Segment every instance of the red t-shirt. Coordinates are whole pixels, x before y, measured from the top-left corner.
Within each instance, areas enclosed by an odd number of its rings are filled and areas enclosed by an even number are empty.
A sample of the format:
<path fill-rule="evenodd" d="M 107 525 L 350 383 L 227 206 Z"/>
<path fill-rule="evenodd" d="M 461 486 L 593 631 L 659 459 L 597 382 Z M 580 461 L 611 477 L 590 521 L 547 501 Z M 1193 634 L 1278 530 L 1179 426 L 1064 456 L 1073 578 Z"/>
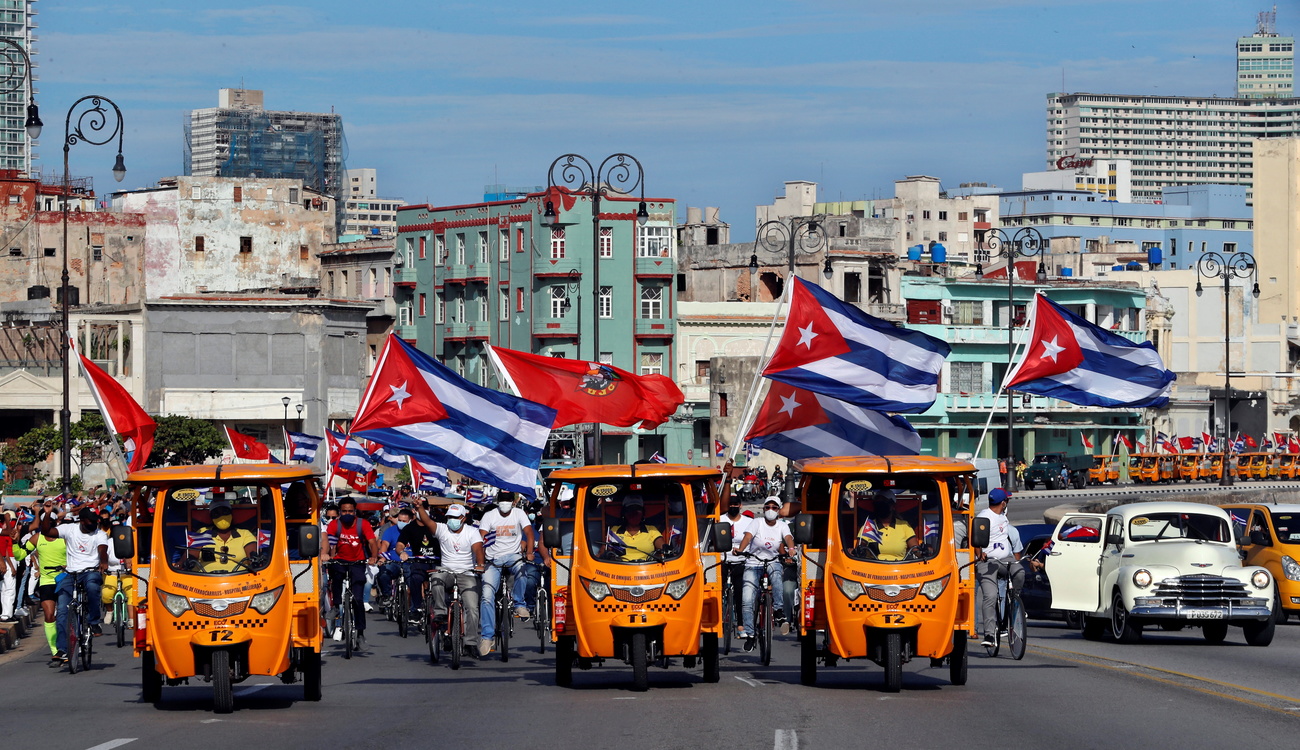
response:
<path fill-rule="evenodd" d="M 353 562 L 366 561 L 369 556 L 369 549 L 366 542 L 375 538 L 374 532 L 369 522 L 361 519 L 356 519 L 351 527 L 343 528 L 340 521 L 336 519 L 331 521 L 326 530 L 328 542 L 336 548 L 333 557 L 342 561 Z"/>
<path fill-rule="evenodd" d="M 13 542 L 12 538 L 6 535 L 0 535 L 0 558 L 4 558 L 13 557 Z"/>

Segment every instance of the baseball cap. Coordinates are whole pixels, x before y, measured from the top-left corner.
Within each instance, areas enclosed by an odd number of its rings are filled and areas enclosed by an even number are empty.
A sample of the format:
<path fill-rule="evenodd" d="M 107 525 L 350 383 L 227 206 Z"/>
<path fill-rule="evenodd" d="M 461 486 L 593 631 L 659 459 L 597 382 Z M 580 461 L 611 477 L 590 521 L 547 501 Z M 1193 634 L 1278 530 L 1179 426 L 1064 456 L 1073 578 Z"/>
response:
<path fill-rule="evenodd" d="M 639 494 L 633 494 L 625 497 L 622 502 L 622 506 L 625 508 L 632 507 L 637 507 L 644 508 L 644 500 Z"/>
<path fill-rule="evenodd" d="M 468 510 L 464 505 L 458 504 L 453 504 L 447 508 L 445 515 L 449 518 L 458 518 L 468 516 Z"/>
<path fill-rule="evenodd" d="M 988 499 L 990 505 L 1006 502 L 1009 498 L 1009 493 L 1005 490 L 1001 488 L 995 488 L 989 492 Z"/>
<path fill-rule="evenodd" d="M 784 505 L 783 501 L 780 496 L 773 495 L 768 497 L 764 500 L 764 507 L 769 503 L 775 503 L 779 509 Z"/>

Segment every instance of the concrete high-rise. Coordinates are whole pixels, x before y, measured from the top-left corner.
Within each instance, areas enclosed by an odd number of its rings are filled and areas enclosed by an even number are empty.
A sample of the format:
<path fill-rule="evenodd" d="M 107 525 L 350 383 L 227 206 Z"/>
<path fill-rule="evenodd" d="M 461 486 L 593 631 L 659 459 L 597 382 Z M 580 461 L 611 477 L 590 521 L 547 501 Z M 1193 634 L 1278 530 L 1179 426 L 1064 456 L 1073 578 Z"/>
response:
<path fill-rule="evenodd" d="M 1239 38 L 1236 43 L 1237 75 L 1237 96 L 1243 98 L 1288 98 L 1294 96 L 1294 37 L 1279 36 L 1276 30 L 1276 11 L 1260 12 L 1255 35 Z"/>
<path fill-rule="evenodd" d="M 33 143 L 27 136 L 24 128 L 29 92 L 27 82 L 22 80 L 24 61 L 15 53 L 0 55 L 0 77 L 15 75 L 14 90 L 0 96 L 0 170 L 15 170 L 23 174 L 31 174 L 32 151 Z M 3 3 L 4 12 L 0 14 L 0 36 L 21 46 L 32 59 L 31 95 L 35 94 L 36 77 L 35 72 L 36 13 L 35 0 L 9 0 Z"/>

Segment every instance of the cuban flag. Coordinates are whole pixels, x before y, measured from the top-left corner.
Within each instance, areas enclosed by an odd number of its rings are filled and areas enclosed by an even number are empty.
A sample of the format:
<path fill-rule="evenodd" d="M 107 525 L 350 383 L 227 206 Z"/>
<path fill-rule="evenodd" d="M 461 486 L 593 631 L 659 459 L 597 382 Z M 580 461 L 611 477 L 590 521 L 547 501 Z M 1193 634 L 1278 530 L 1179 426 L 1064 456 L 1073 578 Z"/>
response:
<path fill-rule="evenodd" d="M 191 533 L 187 530 L 185 533 L 185 542 L 186 546 L 191 548 L 196 547 L 201 547 L 211 545 L 215 542 L 211 532 L 203 532 Z"/>
<path fill-rule="evenodd" d="M 1287 448 L 1288 452 L 1294 454 L 1300 454 L 1300 440 L 1295 437 L 1291 437 L 1288 439 Z"/>
<path fill-rule="evenodd" d="M 371 458 L 376 464 L 392 468 L 402 468 L 407 466 L 407 456 L 399 454 L 380 444 L 373 441 L 365 441 L 369 443 L 369 452 Z"/>
<path fill-rule="evenodd" d="M 267 530 L 259 529 L 257 533 L 257 545 L 259 549 L 271 546 L 272 540 L 271 532 Z"/>
<path fill-rule="evenodd" d="M 656 451 L 647 459 L 652 462 L 659 463 L 667 463 L 667 459 L 660 452 Z"/>
<path fill-rule="evenodd" d="M 746 440 L 744 443 L 744 450 L 747 460 L 751 460 L 757 458 L 760 454 L 762 450 L 762 447 Z"/>
<path fill-rule="evenodd" d="M 1245 511 L 1231 510 L 1229 513 L 1232 522 L 1239 532 L 1244 532 L 1247 525 L 1247 516 Z"/>
<path fill-rule="evenodd" d="M 410 472 L 415 490 L 419 492 L 444 493 L 450 488 L 449 476 L 444 468 L 430 465 L 408 458 Z"/>
<path fill-rule="evenodd" d="M 946 342 L 874 317 L 842 301 L 820 286 L 795 277 L 791 286 L 791 301 L 783 335 L 763 374 L 767 378 L 874 410 L 907 413 L 923 412 L 934 404 L 942 366 L 951 349 Z"/>
<path fill-rule="evenodd" d="M 1202 432 L 1201 438 L 1203 446 L 1207 452 L 1214 452 L 1219 450 L 1218 448 L 1217 439 L 1213 437 L 1208 433 Z"/>
<path fill-rule="evenodd" d="M 330 461 L 336 468 L 366 475 L 374 469 L 374 463 L 369 453 L 361 443 L 345 435 L 327 429 L 328 444 L 330 451 Z"/>
<path fill-rule="evenodd" d="M 1033 322 L 1023 356 L 1008 375 L 1003 387 L 1087 406 L 1139 408 L 1165 406 L 1175 374 L 1166 368 L 1151 342 L 1136 343 L 1088 322 L 1037 293 L 1030 315 Z"/>
<path fill-rule="evenodd" d="M 1233 442 L 1231 446 L 1231 451 L 1234 453 L 1240 453 L 1245 451 L 1247 445 L 1245 440 L 1239 435 Z"/>
<path fill-rule="evenodd" d="M 724 457 L 728 446 L 720 440 L 714 439 L 715 456 L 720 458 Z"/>
<path fill-rule="evenodd" d="M 751 444 L 792 459 L 803 459 L 817 457 L 878 455 L 915 455 L 919 453 L 921 438 L 904 417 L 888 415 L 782 383 L 773 383 L 758 413 L 753 426 L 745 438 Z"/>
<path fill-rule="evenodd" d="M 536 475 L 556 413 L 555 409 L 472 383 L 396 336 L 390 335 L 353 421 L 352 433 L 381 444 L 390 450 L 528 497 L 536 497 Z"/>
<path fill-rule="evenodd" d="M 858 534 L 858 539 L 869 542 L 873 542 L 879 544 L 882 540 L 882 535 L 880 531 L 875 525 L 873 521 L 868 517 L 864 522 Z"/>
<path fill-rule="evenodd" d="M 680 527 L 674 525 L 670 528 L 666 543 L 671 547 L 678 538 L 683 537 L 684 533 Z"/>
<path fill-rule="evenodd" d="M 623 555 L 626 551 L 626 547 L 623 541 L 614 531 L 612 527 L 607 531 L 604 543 L 607 550 L 618 555 Z"/>
<path fill-rule="evenodd" d="M 1179 453 L 1178 445 L 1165 433 L 1161 432 L 1157 432 L 1157 442 L 1164 451 L 1171 453 Z"/>
<path fill-rule="evenodd" d="M 484 489 L 479 487 L 467 489 L 464 500 L 471 504 L 478 504 L 484 502 L 486 498 L 486 493 Z"/>
<path fill-rule="evenodd" d="M 480 531 L 484 548 L 486 549 L 494 545 L 497 536 L 495 528 L 491 527 L 484 529 L 480 526 Z"/>
<path fill-rule="evenodd" d="M 1049 538 L 1045 544 L 1040 549 L 1038 556 L 1045 556 L 1049 555 L 1054 547 L 1055 539 Z"/>
<path fill-rule="evenodd" d="M 922 535 L 922 539 L 927 541 L 933 538 L 937 539 L 939 532 L 939 525 L 933 521 L 928 519 L 923 522 Z"/>
<path fill-rule="evenodd" d="M 307 463 L 311 463 L 315 461 L 319 446 L 324 441 L 324 437 L 286 430 L 286 444 L 289 449 L 289 460 Z"/>

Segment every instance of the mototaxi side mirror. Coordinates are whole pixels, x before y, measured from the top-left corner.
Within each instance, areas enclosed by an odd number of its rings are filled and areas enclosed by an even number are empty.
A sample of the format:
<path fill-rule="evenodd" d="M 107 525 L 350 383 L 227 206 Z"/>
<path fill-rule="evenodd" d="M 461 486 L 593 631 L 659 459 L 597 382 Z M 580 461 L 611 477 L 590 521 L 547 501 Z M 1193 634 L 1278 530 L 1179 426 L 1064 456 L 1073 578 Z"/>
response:
<path fill-rule="evenodd" d="M 1266 532 L 1262 529 L 1252 529 L 1249 533 L 1249 538 L 1250 544 L 1260 546 L 1270 546 L 1271 542 Z"/>
<path fill-rule="evenodd" d="M 550 550 L 559 550 L 562 545 L 562 536 L 558 520 L 556 519 L 546 519 L 543 524 L 542 533 L 543 544 Z"/>
<path fill-rule="evenodd" d="M 299 527 L 298 551 L 300 556 L 304 559 L 311 559 L 320 556 L 320 530 L 316 525 L 310 524 Z"/>
<path fill-rule="evenodd" d="M 114 552 L 114 556 L 121 560 L 128 560 L 134 557 L 135 553 L 134 536 L 134 531 L 132 527 L 121 524 L 117 524 L 112 527 L 111 534 Z"/>
<path fill-rule="evenodd" d="M 970 546 L 974 548 L 987 548 L 990 542 L 991 528 L 991 522 L 989 518 L 976 516 L 973 520 L 973 524 L 970 535 Z"/>
<path fill-rule="evenodd" d="M 802 513 L 795 516 L 792 523 L 791 533 L 795 544 L 802 545 L 814 545 L 816 540 L 814 538 L 813 520 L 811 515 Z"/>
<path fill-rule="evenodd" d="M 732 550 L 734 544 L 732 524 L 724 522 L 716 522 L 712 524 L 710 535 L 713 545 L 714 552 L 724 552 Z"/>

